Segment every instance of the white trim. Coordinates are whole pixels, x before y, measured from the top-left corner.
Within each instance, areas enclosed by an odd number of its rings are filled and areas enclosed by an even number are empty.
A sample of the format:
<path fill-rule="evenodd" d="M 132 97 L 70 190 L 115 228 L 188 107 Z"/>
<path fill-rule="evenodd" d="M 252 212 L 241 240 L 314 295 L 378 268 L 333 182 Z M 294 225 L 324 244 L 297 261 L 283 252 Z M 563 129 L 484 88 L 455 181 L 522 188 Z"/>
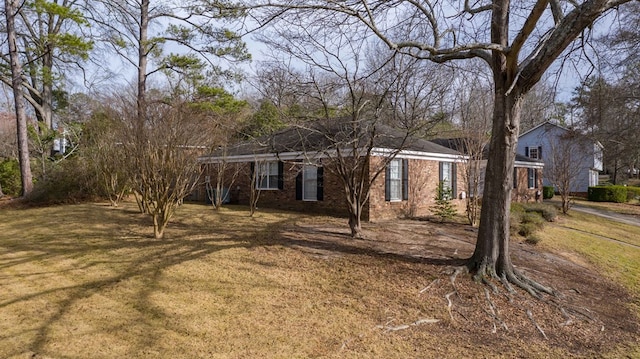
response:
<path fill-rule="evenodd" d="M 201 163 L 214 163 L 223 161 L 229 163 L 253 162 L 272 161 L 290 161 L 312 159 L 330 158 L 336 156 L 337 150 L 329 151 L 315 151 L 307 152 L 301 151 L 277 153 L 269 153 L 225 156 L 202 156 L 197 159 Z M 410 150 L 403 150 L 399 151 L 387 148 L 373 148 L 371 152 L 371 156 L 388 156 L 397 153 L 395 158 L 417 159 L 438 161 L 449 160 L 448 162 L 463 162 L 468 160 L 468 156 L 455 154 L 448 154 Z M 347 155 L 352 149 L 342 149 L 343 155 Z"/>
<path fill-rule="evenodd" d="M 279 154 L 271 153 L 240 155 L 226 156 L 203 156 L 198 158 L 198 161 L 202 163 L 214 163 L 223 161 L 229 163 L 252 162 L 275 161 L 282 161 L 303 160 L 309 158 L 321 158 L 327 156 L 318 156 L 319 152 L 287 152 Z"/>
<path fill-rule="evenodd" d="M 519 161 L 515 161 L 514 166 L 514 167 L 527 168 L 543 169 L 544 167 L 544 162 L 531 162 Z"/>
<path fill-rule="evenodd" d="M 372 148 L 372 156 L 386 156 L 394 154 L 392 153 L 397 153 L 395 158 L 402 159 L 417 159 L 438 161 L 449 160 L 444 162 L 463 162 L 469 159 L 469 156 L 464 155 L 460 154 L 448 154 L 431 152 L 427 152 L 411 150 L 403 150 L 399 151 L 391 149 L 385 148 Z"/>

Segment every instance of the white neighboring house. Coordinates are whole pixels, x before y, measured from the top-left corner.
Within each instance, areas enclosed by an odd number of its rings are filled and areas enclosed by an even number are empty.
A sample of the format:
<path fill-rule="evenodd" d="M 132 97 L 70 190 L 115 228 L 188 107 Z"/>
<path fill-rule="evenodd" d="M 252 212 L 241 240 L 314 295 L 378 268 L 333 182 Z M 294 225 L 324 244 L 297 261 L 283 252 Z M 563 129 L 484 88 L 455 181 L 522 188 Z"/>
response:
<path fill-rule="evenodd" d="M 543 186 L 555 186 L 558 191 L 558 177 L 568 176 L 571 178 L 570 193 L 587 193 L 588 187 L 599 185 L 599 172 L 603 170 L 603 146 L 597 141 L 593 140 L 578 132 L 551 122 L 547 121 L 522 134 L 519 138 L 517 149 L 517 153 L 532 159 L 542 160 L 545 164 L 545 171 L 543 175 Z M 562 171 L 564 174 L 554 174 Z"/>

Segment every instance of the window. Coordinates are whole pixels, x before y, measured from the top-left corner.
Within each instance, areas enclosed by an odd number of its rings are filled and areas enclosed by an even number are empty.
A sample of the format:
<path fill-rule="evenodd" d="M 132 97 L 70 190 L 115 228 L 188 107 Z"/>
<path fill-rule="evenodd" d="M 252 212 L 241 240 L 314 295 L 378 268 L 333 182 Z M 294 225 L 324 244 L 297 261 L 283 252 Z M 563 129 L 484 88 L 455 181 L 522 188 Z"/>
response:
<path fill-rule="evenodd" d="M 256 174 L 256 183 L 257 189 L 282 189 L 282 166 L 281 162 L 263 162 L 258 164 L 255 168 L 257 169 Z"/>
<path fill-rule="evenodd" d="M 537 188 L 537 173 L 536 169 L 530 168 L 528 168 L 528 188 L 531 189 Z"/>
<path fill-rule="evenodd" d="M 525 156 L 531 159 L 535 159 L 540 160 L 542 159 L 542 148 L 543 147 L 540 146 L 536 147 L 525 147 Z"/>
<path fill-rule="evenodd" d="M 296 200 L 313 201 L 322 201 L 324 194 L 323 166 L 308 165 L 304 165 L 298 173 L 296 177 Z"/>
<path fill-rule="evenodd" d="M 317 178 L 318 180 L 317 173 L 317 167 L 313 166 L 305 165 L 303 168 L 303 200 L 312 201 L 317 201 Z"/>
<path fill-rule="evenodd" d="M 386 168 L 385 189 L 385 201 L 400 201 L 408 199 L 408 159 L 393 159 L 388 164 Z"/>
<path fill-rule="evenodd" d="M 456 168 L 456 164 L 451 162 L 440 162 L 439 169 L 439 180 L 443 185 L 443 191 L 446 190 L 450 191 L 452 199 L 457 197 L 456 180 L 457 172 Z"/>

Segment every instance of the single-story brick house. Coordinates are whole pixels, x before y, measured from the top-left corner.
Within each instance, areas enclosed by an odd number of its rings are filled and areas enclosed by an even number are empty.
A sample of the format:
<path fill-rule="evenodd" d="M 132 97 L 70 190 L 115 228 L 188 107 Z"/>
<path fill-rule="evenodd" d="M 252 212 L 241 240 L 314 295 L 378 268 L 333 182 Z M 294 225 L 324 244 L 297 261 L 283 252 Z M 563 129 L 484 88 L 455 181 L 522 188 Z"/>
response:
<path fill-rule="evenodd" d="M 327 129 L 321 131 L 297 128 L 289 128 L 267 137 L 241 143 L 237 145 L 200 158 L 205 168 L 205 179 L 216 178 L 217 164 L 226 163 L 224 187 L 228 188 L 230 203 L 249 204 L 252 187 L 252 178 L 256 178 L 256 185 L 260 190 L 258 207 L 269 207 L 303 212 L 320 213 L 343 216 L 347 215 L 346 197 L 343 183 L 336 173 L 335 162 L 339 156 L 348 157 L 349 151 L 370 149 L 370 156 L 361 156 L 366 174 L 371 179 L 379 171 L 378 175 L 371 183 L 369 200 L 363 208 L 362 219 L 371 221 L 410 216 L 424 216 L 432 214 L 430 208 L 434 205 L 437 187 L 441 180 L 451 189 L 453 203 L 462 212 L 465 207 L 466 186 L 461 166 L 466 160 L 465 156 L 454 150 L 382 125 L 375 125 L 375 136 L 366 135 L 356 140 L 363 145 L 353 146 L 353 141 L 342 141 L 328 140 Z M 198 189 L 202 200 L 205 186 Z M 343 140 L 354 134 L 343 135 Z"/>

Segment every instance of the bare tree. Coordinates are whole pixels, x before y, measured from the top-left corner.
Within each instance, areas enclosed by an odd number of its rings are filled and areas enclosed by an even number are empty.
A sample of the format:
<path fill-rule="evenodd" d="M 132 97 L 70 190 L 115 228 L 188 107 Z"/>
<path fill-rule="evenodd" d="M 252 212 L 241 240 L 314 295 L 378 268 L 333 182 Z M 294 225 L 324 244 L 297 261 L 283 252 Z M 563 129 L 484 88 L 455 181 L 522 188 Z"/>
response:
<path fill-rule="evenodd" d="M 523 133 L 536 126 L 554 117 L 556 111 L 555 96 L 555 91 L 552 85 L 545 79 L 535 85 L 524 97 L 522 105 L 522 115 L 520 131 Z"/>
<path fill-rule="evenodd" d="M 124 108 L 129 111 L 123 113 L 125 122 L 120 135 L 124 154 L 127 160 L 127 168 L 131 175 L 132 189 L 138 192 L 142 209 L 152 217 L 155 238 L 163 238 L 165 228 L 185 197 L 191 193 L 199 181 L 202 169 L 196 158 L 209 147 L 201 146 L 207 140 L 208 126 L 206 119 L 185 102 L 164 102 L 160 98 L 148 104 L 146 116 L 149 120 L 142 129 L 137 128 L 137 118 L 132 110 L 136 106 L 123 100 Z"/>
<path fill-rule="evenodd" d="M 205 173 L 214 173 L 213 182 L 209 175 L 206 176 L 205 183 L 205 189 L 207 194 L 207 198 L 211 201 L 213 208 L 217 210 L 220 209 L 225 202 L 230 200 L 230 190 L 234 185 L 241 172 L 241 167 L 237 164 L 232 164 L 223 159 L 226 157 L 226 153 L 221 154 L 223 158 L 221 161 L 213 163 L 209 163 L 205 165 Z M 218 153 L 222 152 L 226 152 L 226 147 L 218 148 Z M 251 215 L 255 211 L 255 207 L 252 206 L 253 209 Z"/>
<path fill-rule="evenodd" d="M 581 133 L 576 130 L 572 129 L 559 135 L 553 131 L 546 134 L 549 147 L 546 164 L 544 171 L 546 179 L 554 185 L 561 197 L 561 209 L 564 214 L 567 214 L 573 203 L 571 195 L 576 192 L 575 185 L 581 174 L 585 173 L 585 164 L 588 159 L 593 159 L 594 153 L 594 142 Z"/>
<path fill-rule="evenodd" d="M 428 71 L 413 59 L 392 56 L 365 57 L 372 49 L 366 40 L 350 36 L 348 32 L 336 32 L 334 27 L 318 24 L 305 28 L 298 27 L 277 29 L 263 38 L 271 48 L 290 58 L 294 58 L 306 65 L 304 72 L 291 69 L 284 60 L 282 69 L 293 73 L 289 78 L 297 81 L 291 85 L 306 98 L 305 103 L 310 103 L 312 110 L 299 114 L 298 119 L 289 122 L 296 123 L 298 135 L 308 157 L 305 161 L 315 165 L 321 157 L 323 168 L 340 179 L 344 192 L 352 237 L 360 237 L 362 232 L 362 214 L 369 199 L 371 186 L 385 171 L 397 154 L 407 146 L 410 135 L 433 125 L 433 120 L 428 115 L 433 105 L 430 101 L 443 85 L 431 79 L 439 73 Z M 386 147 L 394 149 L 380 157 L 374 153 L 375 147 Z M 391 133 L 389 123 L 404 130 Z M 318 38 L 331 39 L 327 42 L 320 42 Z M 294 33 L 287 29 L 299 30 Z"/>
<path fill-rule="evenodd" d="M 483 60 L 491 71 L 494 86 L 493 121 L 478 239 L 474 253 L 466 265 L 479 279 L 497 278 L 506 283 L 514 283 L 538 297 L 542 293 L 553 293 L 552 289 L 542 286 L 516 271 L 511 262 L 509 246 L 509 219 L 512 176 L 524 97 L 541 78 L 553 63 L 576 39 L 589 31 L 595 21 L 609 11 L 631 0 L 588 0 L 563 3 L 557 0 L 547 1 L 512 2 L 505 0 L 475 2 L 465 1 L 454 4 L 412 1 L 404 2 L 391 2 L 379 0 L 358 0 L 350 2 L 307 1 L 303 2 L 268 0 L 263 2 L 255 0 L 257 8 L 273 10 L 258 19 L 263 27 L 284 18 L 288 26 L 298 25 L 290 19 L 300 19 L 303 27 L 325 22 L 330 18 L 338 23 L 329 24 L 337 30 L 341 25 L 354 33 L 358 31 L 358 25 L 362 25 L 362 36 L 375 36 L 383 41 L 392 51 L 414 57 L 439 63 L 475 58 Z M 331 41 L 331 38 L 316 37 L 317 41 Z"/>
<path fill-rule="evenodd" d="M 93 118 L 85 123 L 83 137 L 83 152 L 93 170 L 96 175 L 99 188 L 98 193 L 107 197 L 113 207 L 117 205 L 131 186 L 130 170 L 127 168 L 125 160 L 127 156 L 121 135 L 123 131 L 122 115 L 114 108 L 113 99 L 103 99 L 104 105 L 94 111 Z"/>
<path fill-rule="evenodd" d="M 27 120 L 24 102 L 22 84 L 22 65 L 20 61 L 17 44 L 15 21 L 17 14 L 19 1 L 15 0 L 6 0 L 4 8 L 5 12 L 7 35 L 7 39 L 9 46 L 10 68 L 11 68 L 13 93 L 17 125 L 18 158 L 19 158 L 22 187 L 22 196 L 27 196 L 33 191 L 33 180 L 30 165 L 28 142 L 27 124 Z"/>
<path fill-rule="evenodd" d="M 482 186 L 484 179 L 485 169 L 484 165 L 487 146 L 490 136 L 492 97 L 490 95 L 490 84 L 481 77 L 467 77 L 465 72 L 457 85 L 457 95 L 456 100 L 457 104 L 456 115 L 459 119 L 460 130 L 459 136 L 453 139 L 453 146 L 468 157 L 468 161 L 461 163 L 467 185 L 466 198 L 466 212 L 469 223 L 474 226 L 478 224 L 480 217 Z"/>

